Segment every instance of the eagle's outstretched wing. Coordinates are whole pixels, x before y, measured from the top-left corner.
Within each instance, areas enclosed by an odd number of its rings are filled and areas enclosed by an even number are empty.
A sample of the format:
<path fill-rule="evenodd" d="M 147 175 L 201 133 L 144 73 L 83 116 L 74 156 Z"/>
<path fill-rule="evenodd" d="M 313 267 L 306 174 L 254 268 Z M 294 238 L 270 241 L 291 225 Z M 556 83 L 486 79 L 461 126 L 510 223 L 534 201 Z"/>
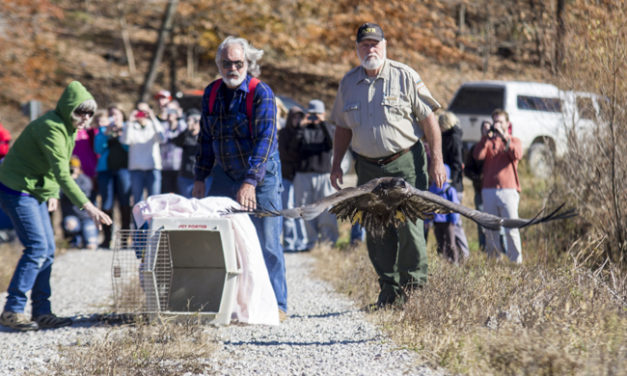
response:
<path fill-rule="evenodd" d="M 341 219 L 347 219 L 354 223 L 358 222 L 364 226 L 368 232 L 376 236 L 381 236 L 390 225 L 396 227 L 407 220 L 414 221 L 419 218 L 424 219 L 430 218 L 435 213 L 445 214 L 455 212 L 464 216 L 489 229 L 498 230 L 502 227 L 519 228 L 553 220 L 569 218 L 577 214 L 572 210 L 561 211 L 563 204 L 547 215 L 540 213 L 535 217 L 530 219 L 519 218 L 515 219 L 503 218 L 454 203 L 430 192 L 417 189 L 401 178 L 395 177 L 384 177 L 374 179 L 363 185 L 357 187 L 343 189 L 313 204 L 290 209 L 278 210 L 261 209 L 251 212 L 234 208 L 230 209 L 225 213 L 247 213 L 259 216 L 284 216 L 290 218 L 302 218 L 306 220 L 312 219 L 327 209 Z"/>

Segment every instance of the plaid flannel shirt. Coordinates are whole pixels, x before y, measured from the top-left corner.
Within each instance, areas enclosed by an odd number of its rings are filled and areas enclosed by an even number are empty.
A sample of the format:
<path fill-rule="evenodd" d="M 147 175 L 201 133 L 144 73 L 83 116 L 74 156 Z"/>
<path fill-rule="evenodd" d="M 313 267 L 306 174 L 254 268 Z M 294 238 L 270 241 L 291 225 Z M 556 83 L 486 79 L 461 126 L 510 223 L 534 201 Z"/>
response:
<path fill-rule="evenodd" d="M 201 130 L 199 138 L 200 150 L 196 157 L 195 180 L 203 180 L 210 175 L 214 163 L 218 163 L 234 180 L 242 180 L 255 186 L 262 182 L 266 170 L 265 165 L 269 157 L 277 151 L 276 107 L 274 94 L 268 85 L 262 82 L 257 85 L 254 95 L 253 106 L 252 135 L 249 128 L 249 120 L 246 114 L 246 97 L 251 76 L 247 74 L 246 78 L 235 91 L 227 109 L 225 105 L 225 94 L 228 89 L 224 83 L 217 92 L 212 115 L 209 115 L 208 102 L 213 82 L 205 89 L 202 102 Z"/>

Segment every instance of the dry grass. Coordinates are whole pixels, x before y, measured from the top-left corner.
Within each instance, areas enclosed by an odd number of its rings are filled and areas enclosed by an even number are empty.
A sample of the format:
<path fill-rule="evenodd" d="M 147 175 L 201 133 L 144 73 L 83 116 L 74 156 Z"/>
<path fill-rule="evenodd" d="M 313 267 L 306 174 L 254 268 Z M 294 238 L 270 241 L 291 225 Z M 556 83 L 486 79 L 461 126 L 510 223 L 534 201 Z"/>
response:
<path fill-rule="evenodd" d="M 470 259 L 458 268 L 436 256 L 433 235 L 429 242 L 429 282 L 427 287 L 415 293 L 402 309 L 381 311 L 371 314 L 371 319 L 381 325 L 399 345 L 414 350 L 427 362 L 460 373 L 474 375 L 564 374 L 585 375 L 618 374 L 627 368 L 627 285 L 619 270 L 607 268 L 596 272 L 581 265 L 581 254 L 556 253 L 546 239 L 552 228 L 548 226 L 538 226 L 521 231 L 525 261 L 522 266 L 513 265 L 504 259 L 490 260 L 477 249 L 475 223 L 465 222 L 466 233 L 472 248 Z M 374 302 L 378 292 L 375 274 L 368 258 L 365 246 L 352 249 L 345 246 L 339 250 L 322 247 L 313 252 L 317 259 L 317 274 L 351 297 L 361 306 Z M 524 173 L 521 180 L 527 189 L 522 191 L 521 216 L 533 216 L 543 205 L 548 185 Z M 470 206 L 472 186 L 468 186 L 464 200 Z M 614 282 L 605 277 L 607 273 L 614 276 Z M 342 224 L 343 233 L 347 231 L 348 225 Z"/>
<path fill-rule="evenodd" d="M 22 249 L 21 244 L 17 241 L 9 243 L 4 243 L 0 244 L 0 291 L 7 291 L 8 286 L 16 265 L 21 255 Z"/>
<path fill-rule="evenodd" d="M 205 372 L 206 364 L 203 360 L 216 350 L 216 344 L 210 327 L 201 326 L 198 321 L 191 320 L 183 323 L 177 323 L 166 321 L 156 321 L 149 323 L 141 321 L 131 326 L 110 329 L 103 338 L 95 339 L 87 343 L 80 343 L 60 348 L 61 359 L 51 367 L 56 375 L 151 375 L 196 374 Z"/>

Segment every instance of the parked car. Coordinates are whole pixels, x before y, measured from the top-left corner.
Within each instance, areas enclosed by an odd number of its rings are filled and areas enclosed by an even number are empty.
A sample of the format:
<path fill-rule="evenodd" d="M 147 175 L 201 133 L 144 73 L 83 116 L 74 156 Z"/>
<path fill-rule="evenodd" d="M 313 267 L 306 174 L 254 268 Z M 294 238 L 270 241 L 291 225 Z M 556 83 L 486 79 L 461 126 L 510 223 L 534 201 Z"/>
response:
<path fill-rule="evenodd" d="M 508 81 L 479 81 L 463 83 L 458 89 L 450 103 L 448 109 L 460 118 L 460 126 L 463 131 L 463 140 L 467 150 L 481 138 L 481 125 L 484 120 L 491 121 L 491 114 L 494 109 L 501 108 L 508 112 L 513 128 L 513 135 L 521 139 L 531 169 L 537 176 L 547 176 L 550 172 L 554 156 L 562 156 L 566 150 L 566 132 L 575 130 L 580 136 L 594 129 L 599 117 L 600 109 L 598 96 L 592 93 L 568 91 L 563 91 L 548 83 Z"/>

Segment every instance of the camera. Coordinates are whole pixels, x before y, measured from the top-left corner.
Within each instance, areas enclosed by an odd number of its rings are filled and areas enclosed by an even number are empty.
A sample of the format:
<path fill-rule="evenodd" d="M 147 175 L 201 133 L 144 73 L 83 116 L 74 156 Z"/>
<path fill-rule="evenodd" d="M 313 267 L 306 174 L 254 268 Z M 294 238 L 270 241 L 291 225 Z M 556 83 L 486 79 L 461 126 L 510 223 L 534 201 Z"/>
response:
<path fill-rule="evenodd" d="M 318 120 L 318 116 L 315 114 L 309 114 L 307 117 L 308 120 L 310 121 L 314 121 Z"/>

